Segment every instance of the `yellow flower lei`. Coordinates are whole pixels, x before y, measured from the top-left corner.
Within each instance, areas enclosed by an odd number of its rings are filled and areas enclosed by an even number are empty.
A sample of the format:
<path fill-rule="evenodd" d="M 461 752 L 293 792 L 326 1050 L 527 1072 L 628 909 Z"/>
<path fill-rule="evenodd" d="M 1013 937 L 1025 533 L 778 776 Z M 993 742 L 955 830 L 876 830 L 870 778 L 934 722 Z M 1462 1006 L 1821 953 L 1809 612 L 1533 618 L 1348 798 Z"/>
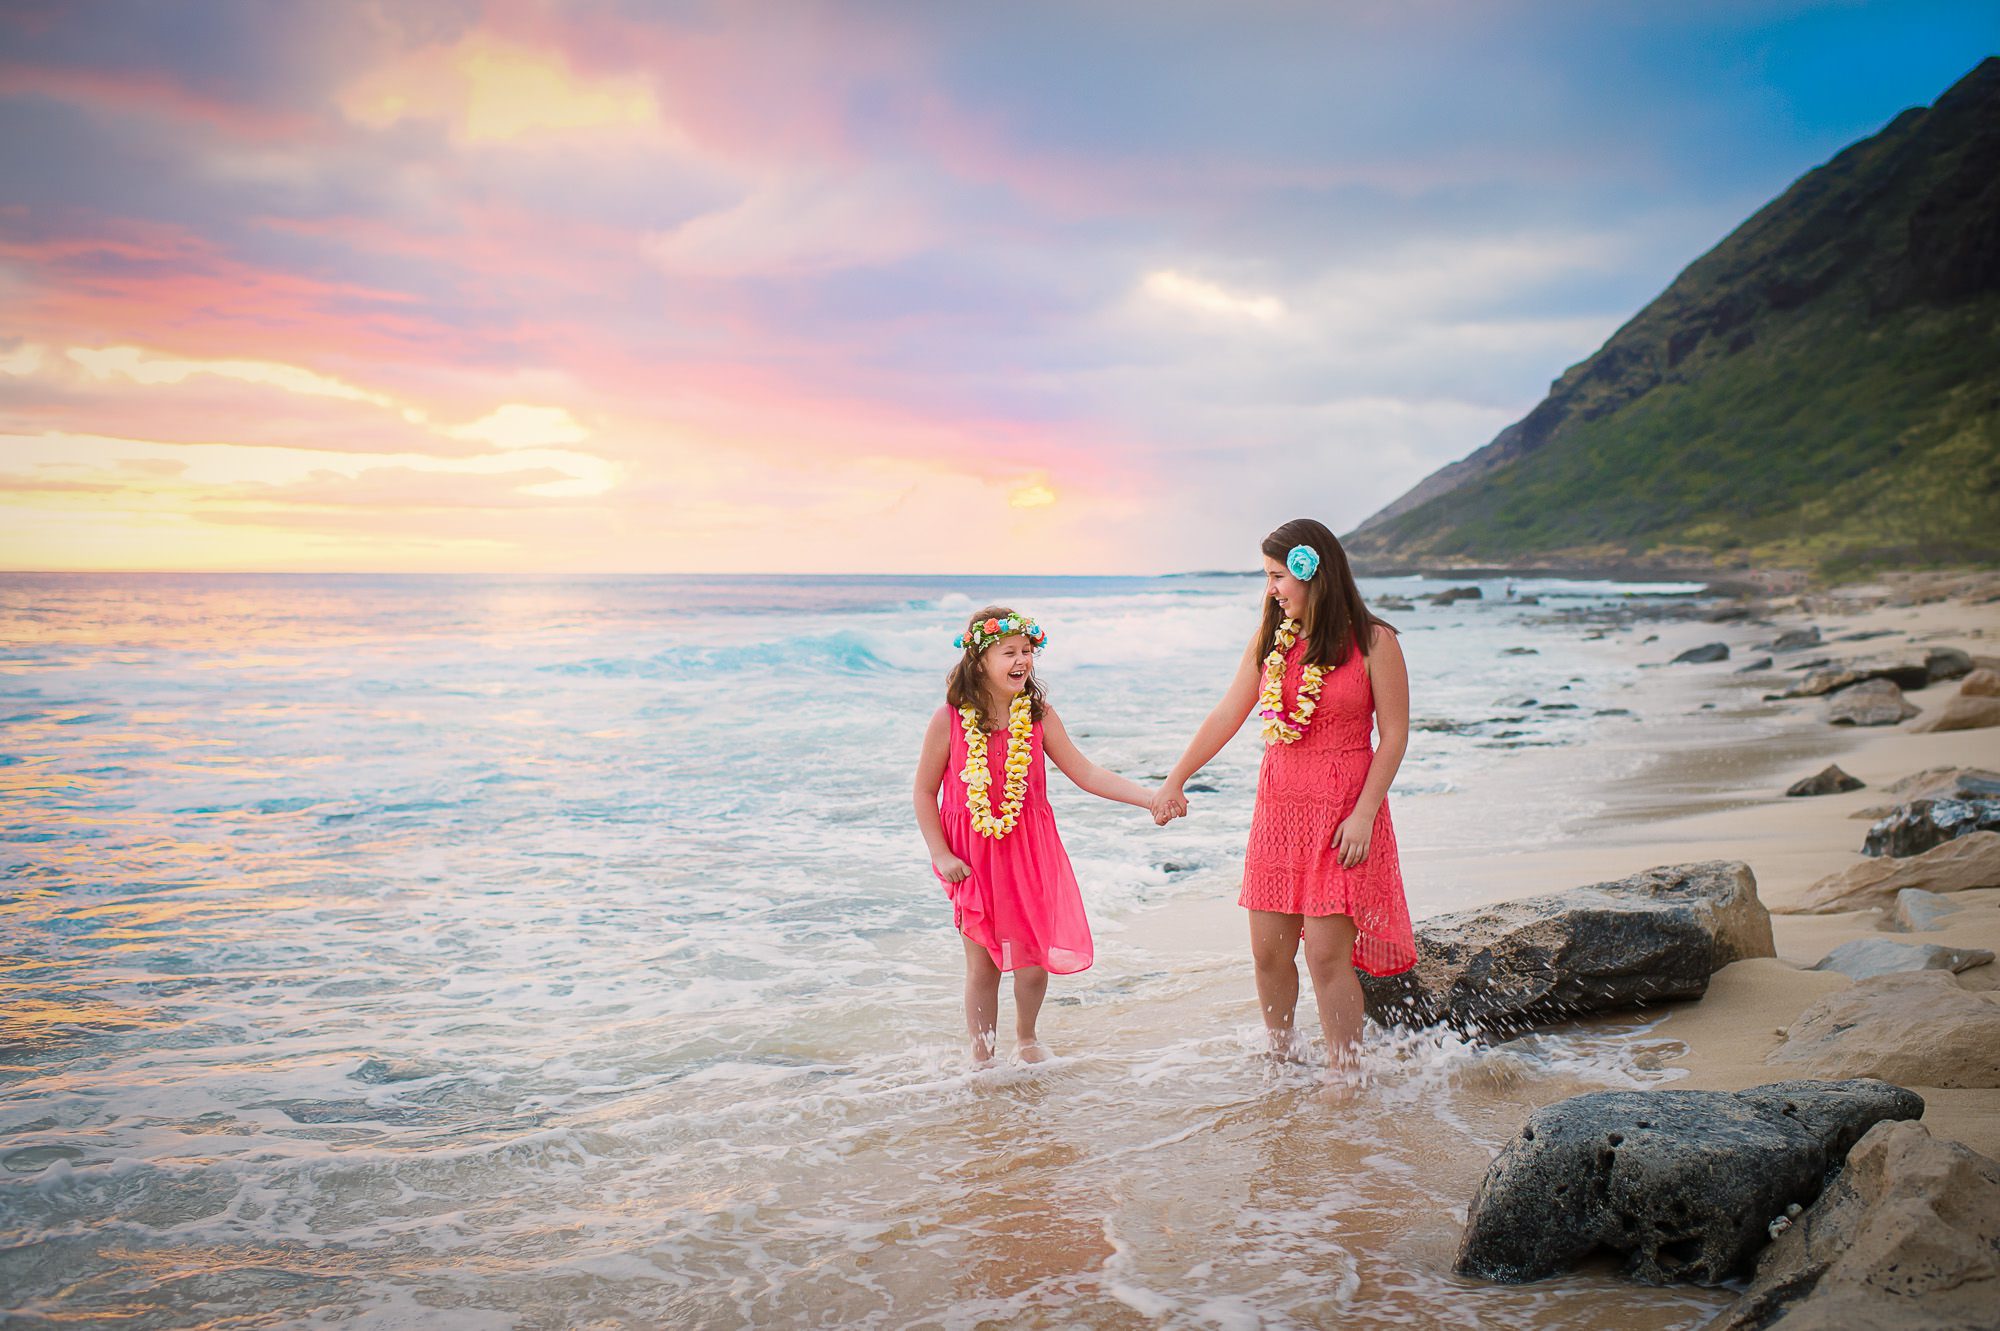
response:
<path fill-rule="evenodd" d="M 1288 719 L 1283 713 L 1283 678 L 1285 670 L 1285 654 L 1295 643 L 1299 624 L 1295 619 L 1285 618 L 1274 633 L 1274 646 L 1264 661 L 1264 685 L 1258 701 L 1258 710 L 1264 721 L 1262 733 L 1267 745 L 1296 743 L 1311 722 L 1325 672 L 1322 667 L 1309 663 L 1303 667 L 1295 708 Z"/>
<path fill-rule="evenodd" d="M 1003 802 L 998 817 L 992 811 L 989 796 L 991 776 L 987 763 L 987 737 L 977 710 L 969 705 L 959 709 L 968 754 L 962 774 L 967 793 L 967 806 L 976 832 L 996 840 L 1005 837 L 1017 825 L 1025 800 L 1031 754 L 1032 706 L 1026 689 L 1015 695 L 1010 707 L 1008 752 L 1004 768 Z"/>

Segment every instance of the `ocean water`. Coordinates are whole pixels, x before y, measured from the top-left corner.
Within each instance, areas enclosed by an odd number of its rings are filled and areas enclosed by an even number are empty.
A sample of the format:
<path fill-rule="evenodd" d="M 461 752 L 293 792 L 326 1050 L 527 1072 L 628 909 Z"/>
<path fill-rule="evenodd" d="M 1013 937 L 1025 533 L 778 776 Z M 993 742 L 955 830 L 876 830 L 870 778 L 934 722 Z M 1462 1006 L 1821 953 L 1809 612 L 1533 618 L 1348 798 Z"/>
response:
<path fill-rule="evenodd" d="M 1708 1292 L 1633 1289 L 1602 1273 L 1513 1290 L 1461 1282 L 1449 1268 L 1470 1187 L 1529 1106 L 1587 1089 L 1661 1083 L 1662 1044 L 1632 1020 L 1475 1050 L 1437 1031 L 1374 1033 L 1367 1086 L 1344 1096 L 1262 1060 L 1242 940 L 1174 927 L 1195 904 L 1233 901 L 1259 745 L 1246 733 L 1191 786 L 1194 817 L 1158 831 L 1140 811 L 1089 799 L 1052 773 L 1051 792 L 1100 940 L 1096 967 L 1053 983 L 1043 1031 L 1064 1056 L 1045 1068 L 968 1072 L 959 1029 L 960 950 L 911 816 L 910 770 L 963 617 L 989 599 L 1033 612 L 1052 638 L 1038 669 L 1088 754 L 1140 780 L 1158 779 L 1221 690 L 1256 620 L 1257 578 L 501 578 L 5 575 L 0 591 L 0 1318 L 21 1326 L 1320 1326 L 1696 1326 L 1720 1301 Z M 1525 750 L 1574 751 L 1642 709 L 1628 657 L 1561 612 L 1689 588 L 1521 581 L 1522 607 L 1491 580 L 1483 603 L 1393 611 L 1411 666 L 1416 734 L 1393 796 L 1401 826 L 1498 848 L 1510 833 L 1477 817 L 1426 824 L 1427 797 L 1503 790 Z M 1411 879 L 1415 914 L 1466 904 L 1464 886 Z M 1541 836 L 1588 812 L 1590 782 L 1578 782 Z M 1370 581 L 1369 598 L 1423 595 L 1444 583 Z"/>

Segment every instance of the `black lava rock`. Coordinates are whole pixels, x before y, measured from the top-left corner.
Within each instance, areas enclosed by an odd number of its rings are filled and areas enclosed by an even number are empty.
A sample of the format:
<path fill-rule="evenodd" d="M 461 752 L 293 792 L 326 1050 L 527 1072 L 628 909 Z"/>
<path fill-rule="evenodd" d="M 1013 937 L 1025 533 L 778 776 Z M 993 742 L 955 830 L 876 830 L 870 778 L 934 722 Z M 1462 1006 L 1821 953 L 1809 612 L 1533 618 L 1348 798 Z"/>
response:
<path fill-rule="evenodd" d="M 2000 799 L 1922 799 L 1910 802 L 1870 826 L 1863 849 L 1863 855 L 1904 857 L 1918 854 L 1975 831 L 2000 831 Z"/>
<path fill-rule="evenodd" d="M 1910 1091 L 1877 1080 L 1780 1082 L 1739 1092 L 1665 1090 L 1585 1094 L 1539 1109 L 1495 1159 L 1473 1199 L 1456 1266 L 1459 1273 L 1513 1284 L 1556 1275 L 1601 1250 L 1623 1255 L 1626 1275 L 1650 1283 L 1684 1281 L 1713 1286 L 1745 1273 L 1768 1238 L 1768 1224 L 1792 1205 L 1809 1205 L 1837 1172 L 1851 1146 L 1878 1121 L 1921 1117 L 1924 1101 Z"/>

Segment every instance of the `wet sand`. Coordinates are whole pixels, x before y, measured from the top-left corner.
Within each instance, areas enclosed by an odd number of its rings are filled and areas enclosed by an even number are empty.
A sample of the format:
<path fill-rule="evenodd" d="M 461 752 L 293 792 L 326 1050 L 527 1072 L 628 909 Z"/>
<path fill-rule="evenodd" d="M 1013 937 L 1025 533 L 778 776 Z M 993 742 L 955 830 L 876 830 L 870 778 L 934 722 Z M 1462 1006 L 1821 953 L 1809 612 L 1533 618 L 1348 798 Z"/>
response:
<path fill-rule="evenodd" d="M 1811 613 L 1786 608 L 1765 623 L 1639 625 L 1611 636 L 1633 663 L 1637 717 L 1625 728 L 1610 717 L 1594 754 L 1554 749 L 1519 753 L 1484 787 L 1393 802 L 1411 892 L 1450 909 L 1620 878 L 1656 865 L 1714 859 L 1745 860 L 1754 870 L 1764 902 L 1780 913 L 1814 881 L 1857 862 L 1867 823 L 1850 815 L 1898 799 L 1882 788 L 1925 768 L 2000 765 L 2000 729 L 1932 734 L 1827 725 L 1821 700 L 1765 701 L 1800 676 L 1783 665 L 1824 656 L 1838 660 L 1948 645 L 1979 655 L 2000 653 L 2000 604 L 1949 604 Z M 1381 1190 L 1345 1171 L 1379 1169 L 1384 1158 L 1424 1176 L 1406 1218 L 1372 1229 L 1366 1221 L 1346 1225 L 1350 1251 L 1375 1251 L 1388 1266 L 1416 1262 L 1447 1283 L 1464 1209 L 1495 1148 L 1533 1107 L 1608 1084 L 1600 1075 L 1565 1076 L 1525 1062 L 1511 1065 L 1503 1048 L 1456 1061 L 1437 1087 L 1465 1136 L 1431 1145 L 1407 1139 L 1360 1161 L 1340 1161 L 1341 1122 L 1351 1115 L 1384 1130 L 1369 1095 L 1407 1093 L 1394 1083 L 1421 1055 L 1377 1048 L 1375 1067 L 1386 1083 L 1363 1093 L 1352 1109 L 1294 1115 L 1288 1132 L 1327 1132 L 1312 1163 L 1297 1168 L 1330 1196 Z M 1627 1068 L 1639 1086 L 1734 1089 L 1798 1076 L 1797 1068 L 1763 1062 L 1786 1026 L 1817 998 L 1851 983 L 1843 975 L 1807 969 L 1842 941 L 1879 934 L 1877 911 L 1828 916 L 1773 914 L 1778 957 L 1736 963 L 1717 973 L 1704 999 L 1576 1024 L 1551 1038 L 1586 1041 L 1599 1061 Z M 1207 1022 L 1254 1022 L 1243 917 L 1228 892 L 1175 904 L 1128 923 L 1119 940 L 1181 970 L 1188 992 L 1162 1019 L 1193 1029 Z M 1694 1326 L 1730 1299 L 1729 1291 L 1640 1291 L 1601 1271 L 1525 1287 L 1548 1299 L 1534 1314 L 1551 1325 Z M 2000 1091 L 1918 1087 L 1931 1131 L 2000 1157 Z M 1973 891 L 1937 934 L 1887 936 L 2000 950 L 2000 891 Z M 1779 670 L 1737 675 L 1752 645 L 1811 622 L 1828 637 L 1887 630 L 1897 636 L 1825 646 L 1778 660 Z M 1835 761 L 1868 786 L 1846 795 L 1786 798 L 1785 787 Z M 1717 665 L 1661 666 L 1684 648 L 1711 640 L 1730 643 L 1732 660 Z M 1908 695 L 1927 712 L 1957 693 L 1957 682 L 1944 682 Z M 2000 987 L 2000 966 L 1988 965 L 1959 976 L 1967 989 Z M 1416 1196 L 1462 1199 L 1447 1214 L 1421 1205 Z M 1524 1312 L 1482 1303 L 1498 1321 Z M 1311 1025 L 1308 989 L 1300 1024 Z"/>

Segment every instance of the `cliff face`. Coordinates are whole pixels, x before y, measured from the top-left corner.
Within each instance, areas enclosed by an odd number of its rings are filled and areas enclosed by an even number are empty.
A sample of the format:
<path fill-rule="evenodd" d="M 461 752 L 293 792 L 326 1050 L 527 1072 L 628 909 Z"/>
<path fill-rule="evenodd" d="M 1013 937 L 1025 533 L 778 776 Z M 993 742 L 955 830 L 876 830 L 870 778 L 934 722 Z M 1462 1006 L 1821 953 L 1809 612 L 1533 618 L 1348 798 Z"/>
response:
<path fill-rule="evenodd" d="M 1691 266 L 1591 357 L 1568 370 L 1535 409 L 1469 456 L 1435 473 L 1345 537 L 1354 556 L 1372 565 L 1421 560 L 1774 559 L 1838 568 L 1942 561 L 2000 562 L 2000 58 L 1988 58 L 1929 108 L 1912 110 L 1805 176 Z"/>

